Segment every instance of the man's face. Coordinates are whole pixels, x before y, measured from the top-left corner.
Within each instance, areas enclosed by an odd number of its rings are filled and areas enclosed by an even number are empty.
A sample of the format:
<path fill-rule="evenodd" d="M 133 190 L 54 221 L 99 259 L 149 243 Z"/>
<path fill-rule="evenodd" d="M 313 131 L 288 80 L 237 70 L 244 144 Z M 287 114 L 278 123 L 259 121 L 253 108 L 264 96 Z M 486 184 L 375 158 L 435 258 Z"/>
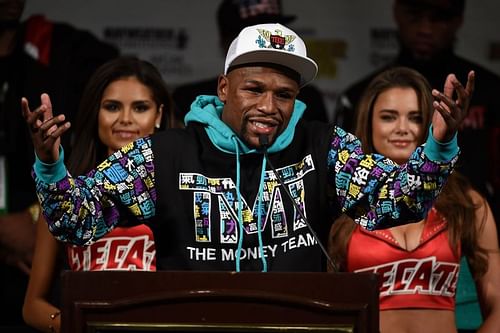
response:
<path fill-rule="evenodd" d="M 450 10 L 450 0 L 422 0 L 410 5 L 396 1 L 394 7 L 394 15 L 398 28 L 401 41 L 404 47 L 411 51 L 415 59 L 425 61 L 431 60 L 443 51 L 452 47 L 458 30 L 462 24 L 463 16 Z"/>
<path fill-rule="evenodd" d="M 24 9 L 25 0 L 0 0 L 0 22 L 19 22 Z"/>
<path fill-rule="evenodd" d="M 295 100 L 300 88 L 296 81 L 277 69 L 265 67 L 243 67 L 230 71 L 227 75 L 219 77 L 218 92 L 220 100 L 225 104 L 221 119 L 250 147 L 259 148 L 259 136 L 264 135 L 268 136 L 269 143 L 273 143 L 277 136 L 282 133 L 287 126 L 293 112 Z"/>

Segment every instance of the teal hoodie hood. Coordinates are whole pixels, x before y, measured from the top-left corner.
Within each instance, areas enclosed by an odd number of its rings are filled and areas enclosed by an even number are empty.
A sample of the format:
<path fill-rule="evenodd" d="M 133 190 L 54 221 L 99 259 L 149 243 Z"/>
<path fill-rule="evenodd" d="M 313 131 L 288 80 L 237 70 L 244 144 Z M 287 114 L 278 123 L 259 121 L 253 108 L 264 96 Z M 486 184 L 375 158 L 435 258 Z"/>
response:
<path fill-rule="evenodd" d="M 198 122 L 206 125 L 205 130 L 211 141 L 218 149 L 227 153 L 236 153 L 235 140 L 239 146 L 238 152 L 244 154 L 258 152 L 257 149 L 248 147 L 237 135 L 230 127 L 221 120 L 222 111 L 224 105 L 217 96 L 205 95 L 199 95 L 191 105 L 191 109 L 186 115 L 184 120 L 186 125 L 190 122 Z M 293 140 L 296 125 L 301 118 L 306 108 L 305 104 L 299 100 L 296 100 L 291 118 L 287 127 L 276 139 L 268 149 L 268 152 L 272 153 L 280 151 L 286 148 Z"/>

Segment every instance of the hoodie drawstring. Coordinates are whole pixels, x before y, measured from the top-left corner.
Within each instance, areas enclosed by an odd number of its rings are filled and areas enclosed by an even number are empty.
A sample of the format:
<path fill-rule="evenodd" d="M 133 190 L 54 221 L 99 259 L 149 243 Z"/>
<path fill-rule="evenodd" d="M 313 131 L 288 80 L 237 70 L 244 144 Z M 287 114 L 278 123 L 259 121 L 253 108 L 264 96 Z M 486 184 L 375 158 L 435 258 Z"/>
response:
<path fill-rule="evenodd" d="M 240 189 L 240 171 L 239 148 L 238 142 L 235 136 L 231 137 L 235 147 L 236 157 L 236 180 L 237 204 L 238 210 L 237 214 L 239 229 L 238 245 L 236 253 L 236 271 L 240 273 L 240 265 L 242 245 L 244 234 L 244 227 L 242 215 L 242 203 Z M 259 247 L 259 251 L 262 262 L 263 267 L 262 272 L 267 272 L 267 261 L 264 255 L 262 235 L 262 227 L 261 223 L 262 219 L 261 215 L 262 207 L 263 187 L 264 183 L 266 160 L 264 155 L 260 180 L 259 184 L 257 212 L 258 216 L 257 227 L 258 233 Z"/>
<path fill-rule="evenodd" d="M 236 154 L 236 182 L 237 202 L 237 206 L 238 206 L 237 210 L 239 230 L 238 245 L 236 253 L 236 271 L 240 273 L 240 259 L 244 230 L 242 215 L 242 206 L 240 188 L 240 169 L 239 152 L 239 148 L 238 143 L 235 137 L 233 135 L 232 140 L 235 146 Z"/>
<path fill-rule="evenodd" d="M 263 159 L 260 181 L 259 183 L 258 200 L 258 230 L 259 250 L 262 262 L 262 272 L 267 272 L 267 260 L 265 259 L 263 247 L 262 234 L 262 205 L 264 181 L 265 174 L 266 158 L 264 154 Z"/>

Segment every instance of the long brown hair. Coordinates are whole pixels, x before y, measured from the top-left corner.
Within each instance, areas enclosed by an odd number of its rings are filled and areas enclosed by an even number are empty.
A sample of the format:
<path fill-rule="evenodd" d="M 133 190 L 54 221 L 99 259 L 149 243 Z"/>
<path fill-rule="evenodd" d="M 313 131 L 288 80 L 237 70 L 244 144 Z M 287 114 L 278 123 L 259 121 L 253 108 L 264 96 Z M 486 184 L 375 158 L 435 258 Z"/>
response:
<path fill-rule="evenodd" d="M 456 253 L 459 244 L 471 267 L 476 280 L 487 271 L 487 251 L 479 246 L 477 239 L 486 220 L 486 216 L 482 217 L 481 227 L 478 229 L 474 221 L 476 217 L 476 210 L 485 202 L 475 205 L 470 195 L 472 187 L 465 177 L 455 171 L 449 178 L 441 193 L 438 197 L 434 205 L 438 212 L 447 219 L 450 245 Z M 422 124 L 424 132 L 420 139 L 420 144 L 424 143 L 431 122 L 433 113 L 431 88 L 427 80 L 419 73 L 412 69 L 404 67 L 395 67 L 381 73 L 372 80 L 362 96 L 357 113 L 355 134 L 361 140 L 363 151 L 367 153 L 376 153 L 373 142 L 372 135 L 373 131 L 372 126 L 373 107 L 379 95 L 390 88 L 411 88 L 416 92 L 419 103 L 419 108 L 422 112 Z M 335 221 L 330 232 L 329 243 L 329 251 L 332 258 L 342 270 L 346 270 L 347 246 L 356 225 L 349 216 L 343 215 Z"/>
<path fill-rule="evenodd" d="M 160 125 L 160 130 L 170 127 L 179 127 L 172 105 L 172 99 L 165 83 L 156 67 L 150 63 L 132 56 L 122 56 L 109 61 L 98 68 L 91 77 L 84 90 L 77 115 L 71 155 L 69 159 L 69 170 L 75 176 L 85 173 L 94 168 L 96 164 L 107 157 L 107 148 L 100 140 L 98 134 L 98 117 L 102 96 L 106 88 L 113 82 L 124 78 L 133 77 L 150 89 L 153 98 L 157 106 L 163 105 L 163 114 Z"/>

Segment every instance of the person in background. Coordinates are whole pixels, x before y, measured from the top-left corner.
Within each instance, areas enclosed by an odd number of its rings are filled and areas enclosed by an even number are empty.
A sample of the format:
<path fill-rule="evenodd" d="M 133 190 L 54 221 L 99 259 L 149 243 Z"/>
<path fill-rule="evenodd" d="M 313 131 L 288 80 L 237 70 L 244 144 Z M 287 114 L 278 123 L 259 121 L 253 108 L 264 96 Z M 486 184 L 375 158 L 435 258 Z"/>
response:
<path fill-rule="evenodd" d="M 75 145 L 69 160 L 70 169 L 73 174 L 84 174 L 91 170 L 97 163 L 122 147 L 138 138 L 166 128 L 180 126 L 172 110 L 171 98 L 161 75 L 151 63 L 131 57 L 118 57 L 99 67 L 90 79 L 82 97 L 75 132 Z M 48 297 L 58 286 L 53 283 L 63 266 L 75 271 L 123 270 L 130 271 L 156 271 L 156 251 L 153 234 L 150 228 L 143 224 L 127 227 L 117 227 L 97 242 L 85 247 L 70 245 L 64 247 L 65 251 L 60 251 L 61 245 L 50 233 L 41 215 L 37 225 L 37 236 L 33 264 L 23 307 L 23 319 L 31 326 L 43 332 L 60 332 L 60 311 L 56 302 Z"/>
<path fill-rule="evenodd" d="M 471 267 L 480 297 L 485 322 L 477 332 L 498 332 L 500 325 L 500 285 L 497 280 L 500 275 L 500 254 L 494 218 L 486 199 L 471 186 L 464 176 L 455 171 L 451 176 L 426 218 L 416 223 L 368 232 L 353 223 L 346 215 L 334 221 L 329 242 L 329 253 L 343 272 L 374 272 L 380 275 L 380 333 L 456 332 L 455 319 L 455 291 L 462 254 L 466 257 Z M 406 163 L 415 148 L 423 142 L 430 124 L 433 98 L 430 85 L 422 75 L 413 69 L 402 67 L 394 67 L 381 73 L 373 79 L 359 103 L 355 133 L 362 140 L 363 151 L 381 154 L 402 165 Z"/>
<path fill-rule="evenodd" d="M 22 112 L 32 136 L 37 158 L 33 174 L 43 212 L 52 234 L 61 240 L 80 245 L 90 244 L 102 237 L 121 221 L 120 216 L 134 216 L 138 221 L 152 226 L 157 247 L 157 268 L 169 270 L 270 271 L 325 271 L 326 260 L 319 242 L 327 240 L 330 224 L 326 217 L 346 213 L 365 228 L 372 230 L 420 220 L 430 208 L 452 170 L 460 152 L 456 142 L 456 132 L 466 114 L 474 86 L 474 73 L 470 71 L 465 88 L 451 73 L 444 82 L 444 94 L 434 89 L 433 126 L 425 145 L 418 146 L 406 165 L 399 166 L 380 155 L 364 154 L 356 137 L 331 124 L 301 120 L 306 106 L 296 98 L 301 88 L 311 82 L 317 74 L 317 65 L 307 54 L 305 43 L 294 31 L 278 23 L 249 26 L 243 29 L 229 47 L 223 73 L 219 76 L 217 96 L 200 95 L 185 118 L 186 129 L 169 130 L 137 140 L 110 156 L 98 167 L 85 176 L 74 177 L 67 171 L 59 144 L 61 135 L 71 127 L 62 115 L 53 118 L 49 95 L 41 95 L 41 106 L 32 111 L 26 98 L 21 100 Z"/>
<path fill-rule="evenodd" d="M 432 88 L 437 88 L 449 72 L 456 73 L 458 78 L 464 78 L 471 68 L 480 80 L 471 103 L 469 114 L 459 131 L 459 145 L 461 149 L 461 160 L 456 167 L 488 201 L 496 221 L 500 221 L 500 138 L 500 101 L 497 97 L 500 87 L 500 76 L 471 61 L 457 55 L 454 50 L 458 32 L 464 22 L 465 0 L 394 0 L 393 14 L 397 29 L 400 50 L 396 58 L 385 66 L 352 85 L 341 94 L 336 104 L 335 123 L 349 131 L 354 131 L 356 112 L 361 95 L 369 83 L 378 73 L 395 66 L 406 66 L 419 71 L 430 83 Z M 475 288 L 472 282 L 467 261 L 463 260 L 459 277 L 459 285 L 457 289 L 457 326 L 461 329 L 477 329 L 481 323 L 481 316 Z M 500 239 L 500 226 L 497 225 L 498 236 Z"/>
<path fill-rule="evenodd" d="M 471 69 L 475 72 L 479 82 L 472 100 L 468 116 L 459 131 L 459 145 L 461 149 L 461 160 L 458 164 L 458 170 L 470 180 L 472 184 L 487 198 L 497 221 L 500 221 L 500 159 L 500 100 L 497 95 L 500 90 L 500 76 L 469 60 L 457 55 L 454 50 L 458 32 L 464 22 L 465 0 L 394 0 L 393 15 L 398 34 L 400 52 L 394 60 L 349 87 L 341 94 L 336 103 L 334 123 L 349 131 L 354 131 L 356 115 L 361 95 L 371 81 L 378 73 L 395 66 L 404 66 L 412 68 L 423 74 L 430 83 L 432 88 L 438 88 L 448 73 L 455 73 L 459 79 L 464 78 Z"/>
<path fill-rule="evenodd" d="M 2 278 L 0 286 L 0 306 L 3 310 L 0 315 L 0 331 L 17 332 L 32 331 L 25 327 L 22 317 L 21 310 L 33 253 L 38 206 L 34 188 L 29 176 L 34 159 L 32 153 L 33 147 L 23 119 L 19 114 L 19 99 L 23 96 L 30 98 L 38 98 L 42 92 L 49 92 L 58 110 L 65 110 L 68 119 L 73 119 L 85 84 L 92 72 L 103 63 L 117 56 L 119 52 L 115 47 L 104 43 L 88 32 L 73 27 L 65 23 L 53 22 L 39 15 L 34 15 L 21 22 L 21 18 L 25 5 L 25 0 L 0 0 L 0 274 Z M 69 153 L 71 135 L 67 135 L 63 143 Z"/>
<path fill-rule="evenodd" d="M 217 11 L 217 25 L 221 50 L 226 53 L 232 41 L 244 27 L 257 24 L 266 23 L 276 23 L 287 24 L 293 22 L 296 17 L 289 15 L 283 15 L 281 0 L 259 0 L 255 1 L 239 0 L 224 0 L 220 2 Z M 189 110 L 191 105 L 198 95 L 211 95 L 217 90 L 218 80 L 217 76 L 206 80 L 189 83 L 176 87 L 173 92 L 173 98 L 178 113 L 178 117 L 182 119 Z M 307 110 L 304 114 L 303 119 L 325 121 L 327 121 L 327 111 L 322 94 L 313 84 L 302 88 L 297 98 L 307 105 Z"/>

